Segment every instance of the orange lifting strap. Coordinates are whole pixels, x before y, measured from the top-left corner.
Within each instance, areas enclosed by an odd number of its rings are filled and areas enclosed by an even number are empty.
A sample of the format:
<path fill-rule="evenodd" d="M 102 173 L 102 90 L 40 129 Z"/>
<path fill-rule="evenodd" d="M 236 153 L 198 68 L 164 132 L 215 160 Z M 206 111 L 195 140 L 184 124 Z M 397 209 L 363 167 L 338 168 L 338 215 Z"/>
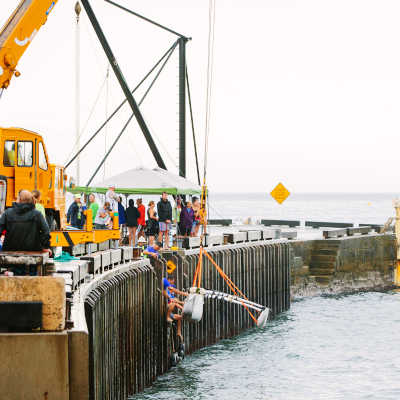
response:
<path fill-rule="evenodd" d="M 244 299 L 248 300 L 244 294 L 240 291 L 232 281 L 222 270 L 214 261 L 208 253 L 201 246 L 200 248 L 199 261 L 196 270 L 192 286 L 195 287 L 196 285 L 196 277 L 197 279 L 197 287 L 200 288 L 201 284 L 202 259 L 203 253 L 212 263 L 216 268 L 219 273 L 227 283 L 230 288 L 235 295 L 238 296 L 237 291 Z M 246 303 L 240 302 L 245 308 L 258 326 L 258 323 L 256 319 L 245 304 Z M 261 314 L 260 311 L 257 310 L 258 313 Z"/>

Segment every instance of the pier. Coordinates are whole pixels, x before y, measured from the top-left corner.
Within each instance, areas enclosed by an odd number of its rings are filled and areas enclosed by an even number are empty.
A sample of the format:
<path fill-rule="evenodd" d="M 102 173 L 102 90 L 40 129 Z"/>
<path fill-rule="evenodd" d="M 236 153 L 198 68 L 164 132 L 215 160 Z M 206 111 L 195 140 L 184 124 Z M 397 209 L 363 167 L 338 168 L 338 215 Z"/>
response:
<path fill-rule="evenodd" d="M 187 248 L 162 252 L 160 260 L 140 259 L 138 250 L 130 247 L 114 248 L 113 242 L 105 242 L 89 255 L 85 246 L 70 248 L 70 252 L 81 259 L 62 264 L 57 262 L 46 265 L 46 273 L 52 272 L 55 276 L 31 278 L 38 281 L 45 293 L 52 284 L 54 293 L 62 292 L 62 302 L 70 300 L 72 307 L 52 322 L 63 321 L 62 328 L 56 331 L 54 327 L 39 333 L 16 333 L 11 330 L 0 333 L 0 372 L 2 376 L 0 391 L 6 399 L 21 379 L 25 379 L 30 395 L 43 398 L 45 392 L 57 399 L 124 399 L 149 387 L 157 378 L 172 367 L 171 356 L 180 349 L 175 326 L 166 322 L 166 304 L 162 292 L 162 279 L 167 275 L 167 263 L 172 262 L 176 267 L 173 272 L 177 288 L 181 290 L 191 285 L 198 260 L 198 238 L 191 238 L 182 244 Z M 294 295 L 314 295 L 324 293 L 341 293 L 388 288 L 393 285 L 395 250 L 393 233 L 380 234 L 367 227 L 332 228 L 325 231 L 340 233 L 334 237 L 306 240 L 285 237 L 284 228 L 266 228 L 258 231 L 255 225 L 252 230 L 218 235 L 208 237 L 206 250 L 220 267 L 251 300 L 269 307 L 273 316 L 287 310 Z M 224 339 L 237 335 L 256 325 L 243 307 L 212 299 L 206 299 L 202 321 L 196 324 L 182 323 L 182 330 L 186 355 Z M 229 288 L 208 259 L 203 264 L 204 287 L 227 292 Z M 5 285 L 10 285 L 12 278 L 0 278 L 0 301 L 4 302 L 11 297 L 9 286 L 7 299 Z M 11 291 L 20 301 L 29 294 L 19 293 L 17 287 Z M 95 275 L 90 282 L 85 282 L 88 272 Z M 58 351 L 43 352 L 43 348 L 52 348 Z M 12 349 L 16 346 L 22 350 L 17 354 Z"/>

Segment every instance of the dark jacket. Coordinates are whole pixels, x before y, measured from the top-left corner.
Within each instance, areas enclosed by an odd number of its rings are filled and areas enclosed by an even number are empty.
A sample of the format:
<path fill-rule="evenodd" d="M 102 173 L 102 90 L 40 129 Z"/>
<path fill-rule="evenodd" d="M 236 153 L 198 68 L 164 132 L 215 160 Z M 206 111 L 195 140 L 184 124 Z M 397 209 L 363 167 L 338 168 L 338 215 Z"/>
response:
<path fill-rule="evenodd" d="M 70 206 L 67 213 L 67 223 L 71 222 L 71 226 L 77 226 L 78 224 L 78 216 L 79 208 L 78 204 L 74 201 Z M 83 212 L 81 214 L 81 224 L 82 222 L 84 223 L 86 219 L 86 218 Z"/>
<path fill-rule="evenodd" d="M 162 199 L 158 202 L 157 206 L 157 210 L 158 214 L 159 222 L 166 222 L 166 220 L 168 220 L 172 221 L 172 207 L 170 201 L 163 201 Z"/>
<path fill-rule="evenodd" d="M 5 211 L 0 218 L 0 231 L 6 231 L 5 239 L 2 250 L 7 251 L 40 251 L 46 248 L 50 248 L 50 229 L 45 219 L 40 211 L 36 210 L 34 205 L 30 203 L 19 203 L 13 202 L 13 206 Z"/>
<path fill-rule="evenodd" d="M 122 204 L 120 203 L 118 203 L 118 209 L 119 225 L 122 225 L 126 223 L 125 216 L 125 210 Z"/>
<path fill-rule="evenodd" d="M 181 212 L 180 215 L 180 222 L 179 224 L 181 229 L 183 230 L 192 228 L 195 217 L 193 207 L 192 209 L 191 207 L 189 212 L 187 211 L 187 207 L 184 207 Z"/>
<path fill-rule="evenodd" d="M 138 218 L 140 218 L 140 213 L 138 209 L 134 206 L 134 201 L 130 198 L 128 208 L 126 209 L 124 214 L 126 222 L 126 226 L 129 227 L 137 227 L 138 225 Z"/>

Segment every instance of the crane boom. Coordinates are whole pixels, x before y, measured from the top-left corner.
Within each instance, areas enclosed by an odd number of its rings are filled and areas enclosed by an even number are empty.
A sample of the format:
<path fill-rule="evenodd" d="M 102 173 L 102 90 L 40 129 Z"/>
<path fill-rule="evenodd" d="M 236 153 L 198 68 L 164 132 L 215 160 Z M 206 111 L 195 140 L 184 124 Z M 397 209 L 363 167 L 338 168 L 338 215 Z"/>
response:
<path fill-rule="evenodd" d="M 22 0 L 3 27 L 0 32 L 0 90 L 8 87 L 14 74 L 17 78 L 20 74 L 16 69 L 19 61 L 41 27 L 46 22 L 48 17 L 58 0 Z"/>

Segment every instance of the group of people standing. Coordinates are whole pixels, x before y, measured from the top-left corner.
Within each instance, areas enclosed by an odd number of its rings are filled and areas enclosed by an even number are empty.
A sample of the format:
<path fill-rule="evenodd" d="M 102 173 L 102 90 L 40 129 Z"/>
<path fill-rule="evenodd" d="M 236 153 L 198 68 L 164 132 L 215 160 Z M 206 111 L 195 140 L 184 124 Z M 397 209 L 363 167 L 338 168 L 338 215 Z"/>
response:
<path fill-rule="evenodd" d="M 83 229 L 86 219 L 84 212 L 87 209 L 92 209 L 92 221 L 95 229 L 113 229 L 111 212 L 118 212 L 119 224 L 128 228 L 128 245 L 135 245 L 137 234 L 138 240 L 142 237 L 145 238 L 146 222 L 146 210 L 141 198 L 136 199 L 136 206 L 133 199 L 129 200 L 126 210 L 122 204 L 122 196 L 115 192 L 115 185 L 111 183 L 105 197 L 105 201 L 101 207 L 97 202 L 94 194 L 89 194 L 89 203 L 88 207 L 82 202 L 81 195 L 75 195 L 74 201 L 68 209 L 67 218 L 67 223 L 72 227 L 76 229 Z M 147 212 L 147 232 L 149 239 L 149 246 L 153 246 L 158 231 L 158 241 L 164 244 L 164 249 L 169 250 L 169 236 L 173 220 L 178 223 L 178 236 L 182 237 L 197 236 L 199 230 L 200 224 L 204 222 L 206 218 L 202 218 L 200 205 L 198 197 L 193 199 L 193 205 L 191 201 L 186 202 L 186 207 L 182 208 L 180 198 L 176 198 L 177 204 L 177 214 L 173 216 L 173 209 L 171 203 L 168 199 L 167 192 L 163 192 L 160 200 L 157 204 L 153 201 L 149 201 Z"/>
<path fill-rule="evenodd" d="M 186 207 L 182 207 L 179 214 L 179 227 L 181 237 L 192 237 L 197 236 L 199 231 L 200 225 L 204 225 L 204 232 L 206 235 L 206 230 L 207 222 L 204 210 L 204 208 L 202 209 L 198 198 L 194 196 L 193 201 L 189 201 L 186 203 Z M 180 202 L 178 199 L 178 204 Z"/>

